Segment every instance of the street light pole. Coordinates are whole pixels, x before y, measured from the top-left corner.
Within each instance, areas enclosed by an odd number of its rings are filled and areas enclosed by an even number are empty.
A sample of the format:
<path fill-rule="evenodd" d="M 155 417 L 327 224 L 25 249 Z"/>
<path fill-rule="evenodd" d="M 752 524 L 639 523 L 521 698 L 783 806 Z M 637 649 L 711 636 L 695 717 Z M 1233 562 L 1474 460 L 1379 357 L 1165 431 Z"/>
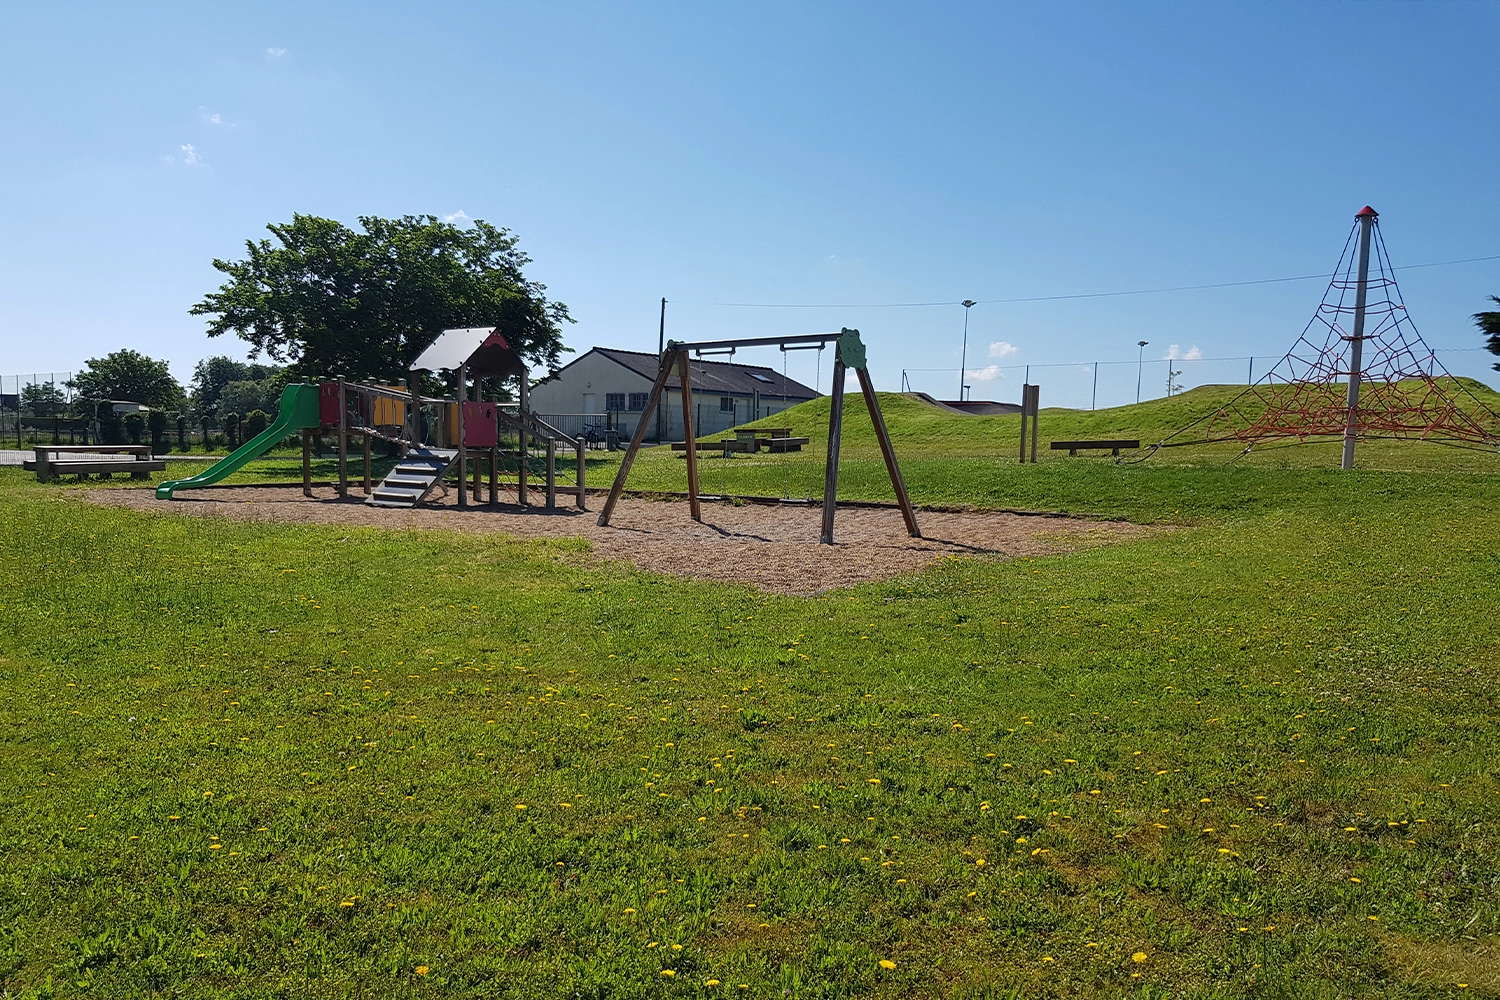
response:
<path fill-rule="evenodd" d="M 966 299 L 961 304 L 965 308 L 964 321 L 963 346 L 961 356 L 961 365 L 959 375 L 959 399 L 961 403 L 964 399 L 966 366 L 967 332 L 969 313 L 970 308 L 977 303 L 973 300 Z"/>
<path fill-rule="evenodd" d="M 1143 355 L 1144 347 L 1148 345 L 1148 341 L 1143 340 L 1138 342 L 1138 368 L 1137 405 L 1140 401 L 1141 393 L 1141 385 L 1143 365 Z"/>

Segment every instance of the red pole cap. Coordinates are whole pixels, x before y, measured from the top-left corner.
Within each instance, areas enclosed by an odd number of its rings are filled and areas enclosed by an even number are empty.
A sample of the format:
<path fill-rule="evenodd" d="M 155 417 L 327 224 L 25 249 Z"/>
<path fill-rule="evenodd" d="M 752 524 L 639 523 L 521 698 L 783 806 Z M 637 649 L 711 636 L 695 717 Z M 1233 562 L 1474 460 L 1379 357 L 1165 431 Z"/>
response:
<path fill-rule="evenodd" d="M 1378 213 L 1371 207 L 1367 205 L 1360 211 L 1356 214 L 1355 218 L 1362 218 L 1367 216 L 1378 217 Z"/>

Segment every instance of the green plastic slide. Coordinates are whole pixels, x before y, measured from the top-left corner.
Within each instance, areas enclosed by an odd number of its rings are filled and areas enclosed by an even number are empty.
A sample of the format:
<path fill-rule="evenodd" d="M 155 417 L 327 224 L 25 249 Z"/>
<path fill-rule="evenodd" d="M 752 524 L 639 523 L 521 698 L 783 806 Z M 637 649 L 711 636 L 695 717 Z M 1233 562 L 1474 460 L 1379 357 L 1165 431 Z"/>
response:
<path fill-rule="evenodd" d="M 157 499 L 172 499 L 174 491 L 205 486 L 221 480 L 263 454 L 294 432 L 304 429 L 317 429 L 320 424 L 319 397 L 317 384 L 295 384 L 284 387 L 276 419 L 263 431 L 221 460 L 202 472 L 190 478 L 164 482 L 156 486 Z"/>

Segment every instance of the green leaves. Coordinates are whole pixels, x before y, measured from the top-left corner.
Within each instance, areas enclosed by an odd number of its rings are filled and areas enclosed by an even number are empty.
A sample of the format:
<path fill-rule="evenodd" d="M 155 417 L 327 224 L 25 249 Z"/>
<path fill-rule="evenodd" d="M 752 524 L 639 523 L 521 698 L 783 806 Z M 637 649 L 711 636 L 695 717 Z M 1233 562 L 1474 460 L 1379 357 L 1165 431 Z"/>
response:
<path fill-rule="evenodd" d="M 547 300 L 544 285 L 527 279 L 522 270 L 531 260 L 517 248 L 516 236 L 479 220 L 465 229 L 430 216 L 360 217 L 360 232 L 329 219 L 295 214 L 291 223 L 267 226 L 274 238 L 246 242 L 247 258 L 237 261 L 214 260 L 214 267 L 230 279 L 191 308 L 190 314 L 210 316 L 208 336 L 233 333 L 301 377 L 333 376 L 390 381 L 406 376 L 409 364 L 447 327 L 494 326 L 532 363 L 556 369 L 562 352 L 561 324 L 572 321 L 564 304 Z"/>
<path fill-rule="evenodd" d="M 154 359 L 134 350 L 123 349 L 99 358 L 88 359 L 85 368 L 69 384 L 80 397 L 89 400 L 128 400 L 159 408 L 171 408 L 179 405 L 182 398 L 182 389 L 170 372 L 167 362 Z"/>

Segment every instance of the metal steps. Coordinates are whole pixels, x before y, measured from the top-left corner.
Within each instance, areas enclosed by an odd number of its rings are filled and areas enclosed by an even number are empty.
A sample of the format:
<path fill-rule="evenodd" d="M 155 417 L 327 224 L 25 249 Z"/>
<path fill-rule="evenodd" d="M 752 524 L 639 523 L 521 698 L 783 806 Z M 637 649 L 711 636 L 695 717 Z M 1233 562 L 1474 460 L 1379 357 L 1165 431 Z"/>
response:
<path fill-rule="evenodd" d="M 412 448 L 365 501 L 369 505 L 391 507 L 413 507 L 423 499 L 441 480 L 444 475 L 456 462 L 458 454 L 456 449 Z"/>

